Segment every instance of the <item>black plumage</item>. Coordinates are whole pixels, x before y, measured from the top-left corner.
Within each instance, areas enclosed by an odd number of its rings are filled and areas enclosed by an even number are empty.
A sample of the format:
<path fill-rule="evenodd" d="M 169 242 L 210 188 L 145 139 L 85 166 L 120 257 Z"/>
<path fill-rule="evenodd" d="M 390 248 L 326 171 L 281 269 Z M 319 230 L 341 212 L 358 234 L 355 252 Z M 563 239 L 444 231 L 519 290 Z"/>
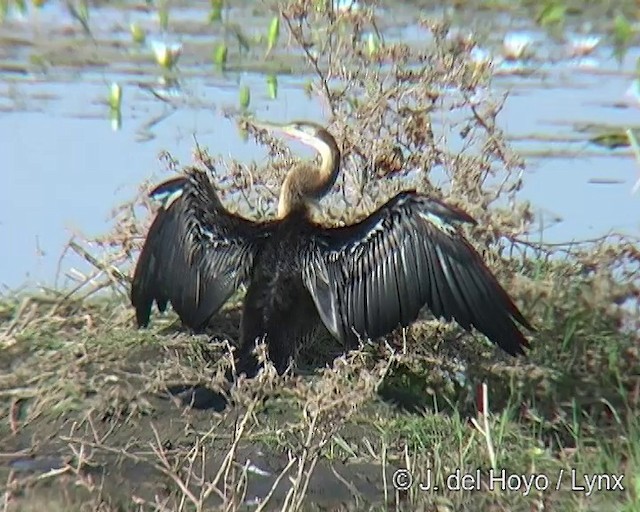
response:
<path fill-rule="evenodd" d="M 242 368 L 253 374 L 255 367 L 250 356 L 255 340 L 265 337 L 271 358 L 280 372 L 284 370 L 302 341 L 310 338 L 321 323 L 349 348 L 361 337 L 377 338 L 413 321 L 425 304 L 436 317 L 457 321 L 465 330 L 474 327 L 511 355 L 521 354 L 528 343 L 516 324 L 533 329 L 457 227 L 457 223 L 476 223 L 468 214 L 411 190 L 400 193 L 359 223 L 330 229 L 310 220 L 309 205 L 327 192 L 338 173 L 340 154 L 333 138 L 322 127 L 309 123 L 295 123 L 280 130 L 316 148 L 322 156 L 322 166 L 292 169 L 282 187 L 277 220 L 255 223 L 225 210 L 205 172 L 190 168 L 185 176 L 166 182 L 151 193 L 165 200 L 151 227 L 136 268 L 131 295 L 139 326 L 147 326 L 153 301 L 163 311 L 169 301 L 186 326 L 201 329 L 242 283 L 248 286 L 242 313 L 239 355 Z"/>

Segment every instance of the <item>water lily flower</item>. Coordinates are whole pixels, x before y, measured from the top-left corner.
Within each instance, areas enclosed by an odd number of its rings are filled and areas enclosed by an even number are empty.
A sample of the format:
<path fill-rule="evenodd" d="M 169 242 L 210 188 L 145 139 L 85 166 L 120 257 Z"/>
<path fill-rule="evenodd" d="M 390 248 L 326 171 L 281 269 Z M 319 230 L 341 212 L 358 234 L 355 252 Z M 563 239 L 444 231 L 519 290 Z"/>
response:
<path fill-rule="evenodd" d="M 601 36 L 589 35 L 583 36 L 581 35 L 572 37 L 569 41 L 569 53 L 571 57 L 580 57 L 590 55 L 595 49 L 601 41 Z"/>
<path fill-rule="evenodd" d="M 505 35 L 503 42 L 503 53 L 506 59 L 511 60 L 516 60 L 524 58 L 530 47 L 533 42 L 531 35 L 523 33 L 510 33 Z"/>
<path fill-rule="evenodd" d="M 182 51 L 182 43 L 167 43 L 160 41 L 152 41 L 151 46 L 156 60 L 159 65 L 166 69 L 172 69 L 176 63 Z"/>

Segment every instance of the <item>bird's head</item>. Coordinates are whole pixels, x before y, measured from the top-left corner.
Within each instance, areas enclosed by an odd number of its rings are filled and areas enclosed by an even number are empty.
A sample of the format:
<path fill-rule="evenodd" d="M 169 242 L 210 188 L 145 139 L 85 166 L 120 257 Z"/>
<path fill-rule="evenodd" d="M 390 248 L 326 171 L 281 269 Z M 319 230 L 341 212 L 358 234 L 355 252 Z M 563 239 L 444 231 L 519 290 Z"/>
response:
<path fill-rule="evenodd" d="M 271 133 L 280 133 L 315 149 L 321 154 L 325 154 L 328 148 L 332 149 L 337 146 L 333 137 L 324 127 L 316 123 L 309 121 L 295 121 L 290 123 L 282 124 L 255 121 L 251 123 L 257 128 L 266 130 Z"/>
<path fill-rule="evenodd" d="M 298 165 L 288 173 L 282 186 L 278 206 L 278 217 L 283 218 L 300 205 L 308 209 L 329 191 L 336 179 L 340 165 L 341 155 L 334 138 L 325 128 L 318 124 L 307 121 L 297 121 L 285 124 L 276 124 L 253 121 L 251 123 L 255 128 L 285 135 L 315 149 L 319 153 L 321 160 L 320 166 Z"/>

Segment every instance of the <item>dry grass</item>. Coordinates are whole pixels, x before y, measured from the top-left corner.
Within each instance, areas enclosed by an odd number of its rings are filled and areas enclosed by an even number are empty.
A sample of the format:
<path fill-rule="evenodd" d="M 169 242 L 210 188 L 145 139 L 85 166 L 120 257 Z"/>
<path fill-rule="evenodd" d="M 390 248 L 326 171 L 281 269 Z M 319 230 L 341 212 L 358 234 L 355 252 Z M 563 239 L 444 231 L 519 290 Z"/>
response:
<path fill-rule="evenodd" d="M 327 107 L 331 131 L 343 142 L 344 180 L 326 203 L 325 222 L 341 223 L 368 213 L 399 189 L 410 185 L 460 206 L 480 221 L 469 236 L 538 329 L 529 357 L 513 362 L 477 337 L 435 321 L 421 320 L 406 331 L 389 336 L 384 344 L 368 345 L 339 358 L 312 377 L 279 376 L 269 367 L 255 381 L 242 381 L 231 391 L 235 406 L 221 414 L 182 407 L 166 391 L 181 384 L 220 387 L 237 327 L 233 304 L 221 315 L 213 333 L 219 342 L 179 332 L 173 315 L 155 318 L 152 330 L 136 332 L 127 298 L 130 270 L 150 222 L 145 183 L 138 198 L 114 211 L 114 230 L 97 240 L 72 240 L 67 249 L 83 257 L 95 270 L 87 275 L 72 273 L 78 284 L 69 291 L 46 290 L 39 296 L 8 298 L 0 306 L 0 442 L 5 510 L 36 510 L 46 498 L 50 510 L 238 510 L 250 503 L 259 510 L 390 510 L 636 510 L 640 502 L 640 362 L 638 301 L 640 257 L 637 241 L 616 235 L 582 243 L 551 245 L 532 241 L 530 206 L 518 200 L 524 165 L 505 140 L 496 120 L 504 100 L 491 95 L 490 70 L 479 68 L 468 59 L 472 41 L 449 33 L 444 24 L 425 22 L 425 47 L 417 49 L 400 44 L 384 44 L 373 55 L 367 51 L 365 31 L 375 31 L 375 18 L 369 9 L 341 15 L 317 10 L 302 0 L 280 5 L 292 44 L 316 76 L 314 93 Z M 241 188 L 246 196 L 228 207 L 255 218 L 274 214 L 278 185 L 295 158 L 280 141 L 262 139 L 273 156 L 265 169 L 210 157 L 197 147 L 193 164 L 209 168 L 224 192 Z M 570 476 L 556 486 L 558 474 L 625 473 L 625 491 L 587 493 L 569 490 Z M 490 468 L 523 475 L 544 475 L 552 481 L 548 490 L 491 490 L 488 475 Z M 476 492 L 446 489 L 447 476 L 457 471 L 483 474 Z M 407 490 L 394 487 L 394 471 L 408 468 L 415 483 Z M 439 491 L 420 491 L 416 482 L 430 479 Z M 312 361 L 329 349 L 320 346 L 305 356 Z M 180 166 L 165 154 L 166 166 L 179 170 Z M 238 121 L 253 136 L 250 120 Z"/>

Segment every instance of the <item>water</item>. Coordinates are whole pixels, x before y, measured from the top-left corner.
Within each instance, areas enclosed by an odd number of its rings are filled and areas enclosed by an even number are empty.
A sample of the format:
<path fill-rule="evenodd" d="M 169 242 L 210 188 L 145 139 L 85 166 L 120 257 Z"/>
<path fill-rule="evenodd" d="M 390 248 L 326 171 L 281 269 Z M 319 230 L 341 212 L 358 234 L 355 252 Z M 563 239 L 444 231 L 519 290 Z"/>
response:
<path fill-rule="evenodd" d="M 640 194 L 632 195 L 631 191 L 635 182 L 640 178 L 640 170 L 628 149 L 611 151 L 586 144 L 587 137 L 578 133 L 574 127 L 582 123 L 603 124 L 622 127 L 637 126 L 640 119 L 640 106 L 616 107 L 604 103 L 603 99 L 625 100 L 625 92 L 630 80 L 624 76 L 604 75 L 601 70 L 596 73 L 572 73 L 570 77 L 555 73 L 547 78 L 545 82 L 519 88 L 513 83 L 508 85 L 514 88 L 505 106 L 502 117 L 503 127 L 510 137 L 523 139 L 514 143 L 516 150 L 525 153 L 553 149 L 560 151 L 576 152 L 575 156 L 527 158 L 527 173 L 522 198 L 528 199 L 542 211 L 541 225 L 548 224 L 552 218 L 559 217 L 562 221 L 545 229 L 544 237 L 547 241 L 556 242 L 594 238 L 613 231 L 634 234 L 640 233 Z M 525 139 L 536 132 L 567 138 L 578 138 L 577 142 L 543 143 Z M 624 64 L 632 67 L 638 54 L 632 51 Z M 592 183 L 596 180 L 610 183 Z"/>
<path fill-rule="evenodd" d="M 144 180 L 155 182 L 166 177 L 157 155 L 165 149 L 184 164 L 191 160 L 194 137 L 214 155 L 233 156 L 244 161 L 265 161 L 265 151 L 252 143 L 243 141 L 234 124 L 223 117 L 223 110 L 238 103 L 238 83 L 251 86 L 251 105 L 259 118 L 276 121 L 297 118 L 323 120 L 323 105 L 303 93 L 307 75 L 279 76 L 278 99 L 268 99 L 265 75 L 258 73 L 215 73 L 204 53 L 180 68 L 187 75 L 181 96 L 170 98 L 170 105 L 159 100 L 139 84 L 155 87 L 158 68 L 151 58 L 131 57 L 138 64 L 116 61 L 112 66 L 52 67 L 48 74 L 22 72 L 20 67 L 38 52 L 47 24 L 67 15 L 55 37 L 66 38 L 63 28 L 74 26 L 67 14 L 44 9 L 37 20 L 8 21 L 0 30 L 0 35 L 21 41 L 0 49 L 0 65 L 0 133 L 3 175 L 3 199 L 0 203 L 0 285 L 5 289 L 54 283 L 61 251 L 74 231 L 96 236 L 107 229 L 111 208 L 134 195 Z M 496 88 L 511 91 L 499 120 L 518 150 L 526 154 L 528 167 L 522 196 L 536 205 L 545 240 L 556 242 L 592 238 L 614 231 L 640 235 L 640 194 L 630 194 L 640 172 L 628 149 L 609 151 L 586 145 L 587 136 L 575 130 L 578 123 L 609 124 L 624 127 L 637 124 L 640 104 L 625 96 L 639 52 L 632 49 L 620 68 L 608 56 L 608 49 L 601 48 L 594 57 L 601 63 L 596 70 L 580 70 L 569 65 L 539 69 L 532 77 L 503 76 L 495 80 Z M 110 33 L 113 41 L 126 42 L 129 21 L 142 17 L 138 12 L 106 8 L 92 10 L 92 20 L 99 19 L 102 10 L 106 20 L 96 34 L 103 38 Z M 123 84 L 123 125 L 119 131 L 112 131 L 104 102 L 111 80 Z M 206 7 L 176 11 L 175 18 L 185 24 L 191 17 L 206 18 Z M 186 39 L 206 43 L 208 60 L 213 43 L 204 27 Z M 535 140 L 538 134 L 557 136 L 567 141 L 547 142 Z M 393 37 L 410 37 L 411 29 L 390 31 Z M 557 151 L 561 156 L 534 156 L 542 151 Z M 65 260 L 63 270 L 80 261 Z M 562 156 L 566 151 L 577 153 L 574 157 Z M 144 22 L 149 24 L 150 14 L 144 14 Z"/>

